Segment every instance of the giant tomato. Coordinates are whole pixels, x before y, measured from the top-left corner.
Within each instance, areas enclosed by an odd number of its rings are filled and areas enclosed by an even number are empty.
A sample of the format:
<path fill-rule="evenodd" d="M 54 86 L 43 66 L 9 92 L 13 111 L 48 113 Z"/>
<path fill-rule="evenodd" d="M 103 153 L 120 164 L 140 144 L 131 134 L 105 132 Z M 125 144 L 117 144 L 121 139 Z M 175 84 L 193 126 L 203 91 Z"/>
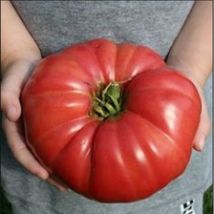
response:
<path fill-rule="evenodd" d="M 145 198 L 159 190 L 182 173 L 186 167 L 191 155 L 192 143 L 200 118 L 201 105 L 198 93 L 191 81 L 182 76 L 179 72 L 167 67 L 161 57 L 149 48 L 128 43 L 116 44 L 106 39 L 97 39 L 69 47 L 60 52 L 44 58 L 34 71 L 24 87 L 21 97 L 26 140 L 34 155 L 53 173 L 64 181 L 74 190 L 90 198 L 106 202 L 126 202 Z"/>

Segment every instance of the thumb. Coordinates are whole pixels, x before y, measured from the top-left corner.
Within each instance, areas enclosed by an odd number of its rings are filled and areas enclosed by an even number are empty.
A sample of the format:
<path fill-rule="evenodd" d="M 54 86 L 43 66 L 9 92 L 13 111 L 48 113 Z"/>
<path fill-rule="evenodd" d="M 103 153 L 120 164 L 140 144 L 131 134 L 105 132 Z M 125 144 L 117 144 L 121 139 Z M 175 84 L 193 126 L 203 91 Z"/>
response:
<path fill-rule="evenodd" d="M 21 113 L 21 108 L 17 93 L 16 93 L 12 91 L 6 91 L 4 88 L 3 90 L 3 85 L 1 91 L 2 91 L 2 95 L 1 108 L 4 113 L 8 119 L 8 120 L 13 121 L 15 121 L 20 117 Z"/>
<path fill-rule="evenodd" d="M 19 99 L 21 91 L 21 88 L 25 80 L 31 69 L 30 63 L 22 61 L 23 62 L 18 62 L 13 64 L 7 68 L 7 69 L 3 74 L 1 86 L 1 109 L 4 113 L 7 118 L 11 121 L 15 121 L 20 117 L 21 113 L 21 107 Z"/>
<path fill-rule="evenodd" d="M 210 122 L 207 105 L 206 102 L 203 91 L 203 85 L 202 85 L 196 80 L 194 78 L 187 74 L 183 74 L 192 81 L 196 88 L 199 94 L 201 101 L 201 112 L 199 125 L 194 138 L 193 141 L 193 148 L 197 151 L 202 151 L 204 147 L 206 138 L 208 136 L 211 124 Z"/>
<path fill-rule="evenodd" d="M 203 86 L 202 86 L 195 81 L 195 82 L 194 82 L 199 94 L 201 101 L 201 112 L 199 125 L 194 138 L 193 143 L 193 148 L 197 151 L 202 151 L 204 147 L 206 138 L 208 136 L 211 124 L 210 121 L 209 117 L 208 110 L 205 97 L 204 96 L 203 90 Z"/>
<path fill-rule="evenodd" d="M 211 124 L 210 123 L 207 107 L 205 99 L 203 95 L 201 93 L 202 109 L 200 120 L 199 126 L 197 130 L 196 134 L 193 141 L 193 148 L 197 151 L 202 151 L 204 147 L 205 141 L 206 138 L 209 132 Z"/>

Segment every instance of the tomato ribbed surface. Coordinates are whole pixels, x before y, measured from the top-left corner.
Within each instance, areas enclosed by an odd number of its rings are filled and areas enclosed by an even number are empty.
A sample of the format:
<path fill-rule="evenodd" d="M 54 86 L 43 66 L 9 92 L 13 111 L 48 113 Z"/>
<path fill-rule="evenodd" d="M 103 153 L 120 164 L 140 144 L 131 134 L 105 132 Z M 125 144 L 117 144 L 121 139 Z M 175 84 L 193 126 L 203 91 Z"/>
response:
<path fill-rule="evenodd" d="M 181 174 L 185 169 L 190 158 L 192 147 L 192 141 L 198 126 L 201 109 L 201 104 L 197 91 L 192 83 L 172 68 L 168 68 L 160 56 L 148 47 L 135 45 L 130 43 L 116 44 L 109 40 L 103 39 L 99 39 L 73 45 L 56 54 L 51 55 L 43 59 L 33 72 L 22 92 L 22 98 L 23 116 L 26 140 L 34 155 L 53 173 L 65 182 L 74 190 L 90 198 L 106 202 L 127 202 L 145 198 L 159 190 Z M 101 85 L 107 85 L 112 82 L 120 83 L 124 96 L 123 109 L 118 115 L 100 120 L 91 113 L 93 109 L 93 99 Z"/>

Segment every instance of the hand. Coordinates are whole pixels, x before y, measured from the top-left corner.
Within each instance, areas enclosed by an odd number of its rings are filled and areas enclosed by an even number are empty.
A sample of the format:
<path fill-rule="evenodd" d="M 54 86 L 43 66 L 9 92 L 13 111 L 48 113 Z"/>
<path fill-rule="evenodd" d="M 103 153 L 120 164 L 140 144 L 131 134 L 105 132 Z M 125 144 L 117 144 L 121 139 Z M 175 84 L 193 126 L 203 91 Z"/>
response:
<path fill-rule="evenodd" d="M 20 124 L 21 107 L 19 99 L 21 91 L 22 86 L 26 79 L 29 75 L 36 62 L 33 62 L 25 60 L 18 60 L 5 68 L 2 76 L 1 91 L 1 108 L 4 114 L 3 121 L 3 128 L 5 132 L 8 144 L 16 160 L 30 172 L 44 180 L 46 180 L 50 183 L 54 185 L 63 192 L 67 189 L 65 185 L 56 180 L 52 175 L 49 175 L 48 171 L 37 161 L 29 150 L 25 143 L 23 135 L 23 131 Z"/>
<path fill-rule="evenodd" d="M 193 148 L 197 151 L 201 151 L 203 150 L 206 138 L 208 136 L 210 128 L 210 120 L 209 118 L 207 106 L 203 91 L 202 86 L 190 77 L 191 81 L 193 82 L 197 89 L 201 99 L 202 108 L 201 112 L 200 121 L 196 134 L 193 141 Z"/>
<path fill-rule="evenodd" d="M 201 101 L 201 112 L 199 125 L 194 138 L 193 143 L 193 147 L 196 151 L 200 151 L 199 152 L 203 150 L 206 138 L 208 136 L 210 128 L 210 123 L 207 106 L 203 91 L 203 85 L 200 84 L 190 72 L 189 73 L 181 72 L 185 77 L 191 80 L 191 81 L 195 86 L 199 94 Z M 186 70 L 182 68 L 181 64 L 177 63 L 179 64 L 176 65 L 170 62 L 169 65 L 179 71 L 179 70 L 181 71 Z"/>
<path fill-rule="evenodd" d="M 204 98 L 202 89 L 212 70 L 212 1 L 196 1 L 179 33 L 176 38 L 171 48 L 167 57 L 167 64 L 175 68 L 183 73 L 194 83 L 199 92 L 202 104 L 202 110 L 201 114 L 200 123 L 196 134 L 193 143 L 193 147 L 198 151 L 202 151 L 204 146 L 205 140 L 209 132 L 210 127 L 210 123 L 205 99 Z"/>

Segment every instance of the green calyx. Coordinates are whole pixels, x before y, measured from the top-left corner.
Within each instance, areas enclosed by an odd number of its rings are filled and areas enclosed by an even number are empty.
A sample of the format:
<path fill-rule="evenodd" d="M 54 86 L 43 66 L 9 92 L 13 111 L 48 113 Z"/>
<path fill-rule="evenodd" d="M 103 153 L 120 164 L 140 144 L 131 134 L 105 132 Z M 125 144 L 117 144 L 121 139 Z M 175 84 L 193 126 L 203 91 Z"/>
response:
<path fill-rule="evenodd" d="M 109 117 L 113 117 L 117 115 L 122 111 L 122 91 L 120 86 L 118 83 L 112 82 L 113 83 L 109 83 L 105 88 L 101 87 L 97 94 L 94 96 L 93 101 L 93 105 L 92 114 L 102 120 L 107 118 Z"/>

